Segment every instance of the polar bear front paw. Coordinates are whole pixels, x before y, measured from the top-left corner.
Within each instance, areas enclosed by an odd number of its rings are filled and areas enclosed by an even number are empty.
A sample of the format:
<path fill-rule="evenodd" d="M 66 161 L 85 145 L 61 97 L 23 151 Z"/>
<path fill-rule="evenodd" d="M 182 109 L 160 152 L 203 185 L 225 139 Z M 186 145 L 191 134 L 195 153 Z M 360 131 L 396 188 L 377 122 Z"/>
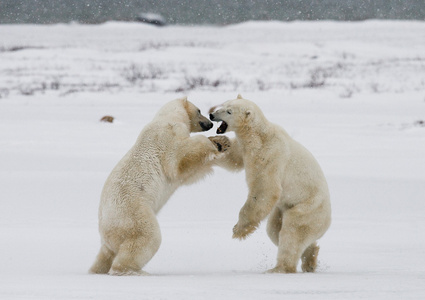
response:
<path fill-rule="evenodd" d="M 228 137 L 224 136 L 215 136 L 211 137 L 208 137 L 208 138 L 216 147 L 219 152 L 224 152 L 230 148 L 230 141 Z"/>
<path fill-rule="evenodd" d="M 241 225 L 238 223 L 234 226 L 233 230 L 233 234 L 232 238 L 237 239 L 241 239 L 239 240 L 245 239 L 252 233 L 256 230 L 258 225 L 252 223 L 244 224 L 246 225 Z"/>

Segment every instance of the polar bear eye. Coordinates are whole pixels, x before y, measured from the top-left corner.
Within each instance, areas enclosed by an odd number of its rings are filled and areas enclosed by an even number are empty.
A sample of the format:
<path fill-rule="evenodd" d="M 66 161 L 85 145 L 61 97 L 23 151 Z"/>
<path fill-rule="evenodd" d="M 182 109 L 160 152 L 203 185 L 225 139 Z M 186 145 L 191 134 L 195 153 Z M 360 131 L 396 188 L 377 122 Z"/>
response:
<path fill-rule="evenodd" d="M 231 110 L 227 110 L 227 114 L 231 115 L 232 113 L 232 111 Z"/>

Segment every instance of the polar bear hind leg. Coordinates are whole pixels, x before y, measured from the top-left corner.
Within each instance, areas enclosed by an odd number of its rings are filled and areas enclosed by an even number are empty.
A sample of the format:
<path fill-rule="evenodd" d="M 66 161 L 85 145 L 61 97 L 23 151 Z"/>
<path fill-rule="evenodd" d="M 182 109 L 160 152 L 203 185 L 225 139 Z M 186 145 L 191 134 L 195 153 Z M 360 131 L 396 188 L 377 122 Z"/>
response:
<path fill-rule="evenodd" d="M 267 232 L 269 237 L 273 243 L 277 246 L 279 245 L 279 234 L 281 230 L 282 226 L 282 214 L 281 210 L 277 207 L 274 207 L 268 219 L 267 228 Z"/>
<path fill-rule="evenodd" d="M 316 229 L 308 224 L 297 224 L 297 220 L 302 217 L 296 214 L 290 213 L 288 209 L 283 215 L 282 220 L 282 227 L 279 233 L 277 262 L 276 267 L 268 271 L 271 273 L 296 273 L 297 265 L 303 254 L 306 254 L 306 262 L 314 264 L 312 255 L 315 253 L 314 246 L 305 252 L 307 248 L 315 242 L 319 236 L 317 234 Z M 306 263 L 303 267 L 307 267 Z M 316 259 L 318 250 L 317 248 Z"/>
<path fill-rule="evenodd" d="M 96 258 L 96 260 L 93 265 L 90 269 L 89 272 L 93 274 L 107 274 L 111 267 L 112 263 L 113 260 L 115 256 L 114 252 L 109 249 L 104 245 L 103 244 Z"/>
<path fill-rule="evenodd" d="M 153 211 L 149 209 L 144 215 L 143 226 L 139 231 L 128 236 L 126 238 L 120 245 L 117 255 L 113 261 L 112 266 L 109 272 L 110 275 L 148 275 L 147 272 L 142 271 L 142 269 L 152 258 L 159 249 L 161 242 L 161 235 L 159 225 Z"/>
<path fill-rule="evenodd" d="M 317 246 L 316 242 L 314 242 L 308 247 L 307 248 L 302 255 L 301 259 L 302 261 L 302 265 L 301 267 L 303 272 L 315 272 L 315 271 L 317 267 L 317 259 L 319 250 L 319 246 Z"/>
<path fill-rule="evenodd" d="M 282 213 L 279 208 L 275 207 L 272 211 L 269 217 L 267 225 L 267 232 L 269 237 L 273 243 L 277 246 L 279 246 L 279 238 L 280 232 L 282 228 Z M 319 246 L 317 246 L 316 242 L 311 243 L 303 253 L 301 257 L 302 263 L 301 267 L 303 272 L 315 272 L 317 265 L 317 259 L 319 250 Z"/>

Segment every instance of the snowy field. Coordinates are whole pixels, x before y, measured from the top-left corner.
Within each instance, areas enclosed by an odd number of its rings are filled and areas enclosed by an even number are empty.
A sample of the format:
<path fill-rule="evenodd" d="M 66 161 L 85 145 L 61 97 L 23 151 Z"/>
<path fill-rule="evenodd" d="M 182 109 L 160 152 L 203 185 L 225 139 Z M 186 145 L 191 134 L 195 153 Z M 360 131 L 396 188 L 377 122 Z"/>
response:
<path fill-rule="evenodd" d="M 174 27 L 156 28 L 138 24 L 110 23 L 99 25 L 0 25 L 0 160 L 0 299 L 387 299 L 424 299 L 425 292 L 425 22 L 370 21 L 355 23 L 320 22 L 252 22 L 224 27 Z M 179 189 L 159 214 L 163 240 L 159 251 L 145 269 L 153 276 L 121 277 L 87 274 L 100 245 L 97 229 L 97 210 L 102 186 L 111 169 L 133 144 L 138 134 L 164 103 L 186 94 L 205 114 L 211 106 L 236 97 L 238 93 L 258 104 L 269 119 L 281 125 L 312 152 L 321 164 L 329 183 L 333 210 L 333 224 L 320 242 L 318 273 L 262 274 L 274 266 L 277 250 L 267 236 L 264 224 L 249 238 L 242 242 L 230 238 L 247 191 L 243 173 L 229 173 L 221 169 L 200 183 Z M 98 122 L 105 114 L 116 117 L 113 124 Z M 215 136 L 215 128 L 206 134 Z"/>

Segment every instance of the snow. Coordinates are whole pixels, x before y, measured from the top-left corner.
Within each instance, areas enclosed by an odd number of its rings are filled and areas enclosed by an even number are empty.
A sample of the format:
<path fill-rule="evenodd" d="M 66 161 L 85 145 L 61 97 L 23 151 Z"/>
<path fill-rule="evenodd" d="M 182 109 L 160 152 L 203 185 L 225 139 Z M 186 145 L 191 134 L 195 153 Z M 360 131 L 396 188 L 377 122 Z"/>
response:
<path fill-rule="evenodd" d="M 425 295 L 425 171 L 425 127 L 418 122 L 425 119 L 425 22 L 370 21 L 353 23 L 333 22 L 252 22 L 224 27 L 153 27 L 142 24 L 109 23 L 102 25 L 0 25 L 0 232 L 2 264 L 0 270 L 0 299 L 7 299 L 402 299 L 422 299 Z M 264 224 L 250 237 L 242 242 L 231 239 L 231 231 L 248 192 L 243 173 L 233 173 L 217 168 L 214 174 L 198 184 L 182 187 L 174 194 L 158 216 L 163 238 L 161 248 L 145 269 L 153 276 L 121 277 L 87 274 L 100 245 L 97 229 L 97 209 L 102 186 L 111 169 L 133 144 L 139 132 L 165 102 L 186 95 L 206 114 L 210 107 L 236 97 L 238 93 L 258 104 L 270 120 L 279 124 L 313 153 L 321 165 L 329 182 L 333 212 L 333 222 L 330 229 L 320 241 L 319 268 L 315 274 L 262 274 L 274 266 L 277 249 L 267 237 Z M 116 117 L 113 124 L 98 122 L 105 114 Z"/>

